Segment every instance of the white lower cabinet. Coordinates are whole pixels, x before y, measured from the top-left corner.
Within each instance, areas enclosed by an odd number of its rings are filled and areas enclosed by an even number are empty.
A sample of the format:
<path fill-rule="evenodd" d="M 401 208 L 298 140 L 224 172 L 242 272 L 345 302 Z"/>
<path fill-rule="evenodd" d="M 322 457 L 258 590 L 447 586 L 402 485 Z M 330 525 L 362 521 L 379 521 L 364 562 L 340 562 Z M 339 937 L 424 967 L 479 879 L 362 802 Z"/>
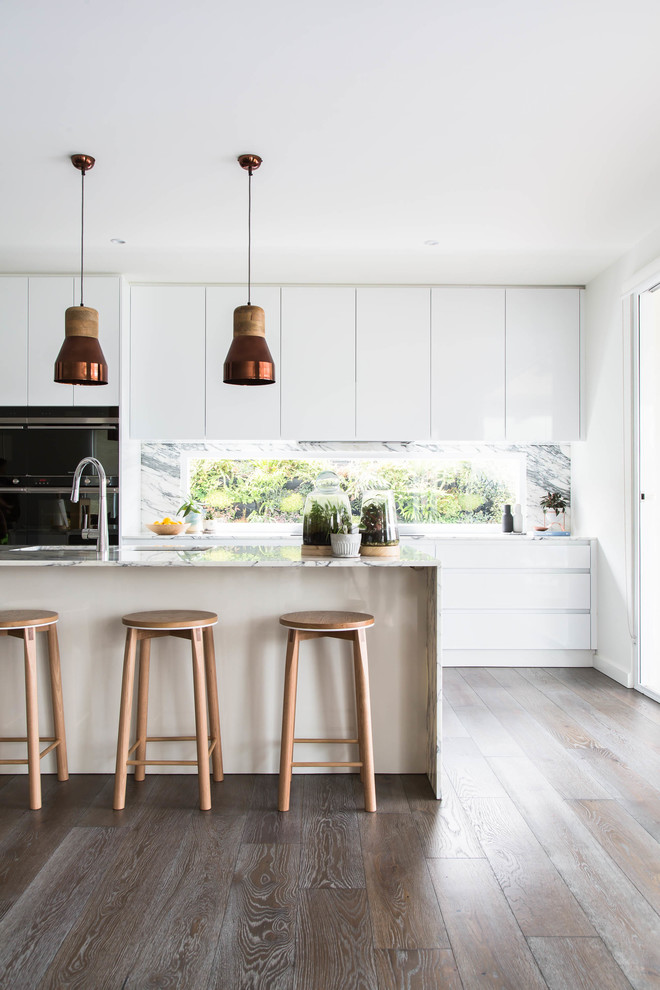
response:
<path fill-rule="evenodd" d="M 595 545 L 592 541 L 556 543 L 512 538 L 512 542 L 497 539 L 465 542 L 458 540 L 435 541 L 435 554 L 441 562 L 443 643 L 445 662 L 448 666 L 497 665 L 589 665 L 595 646 Z"/>
<path fill-rule="evenodd" d="M 474 613 L 445 612 L 443 620 L 443 649 L 448 651 L 477 650 L 509 650 L 514 653 L 521 650 L 590 650 L 590 620 L 588 614 L 556 613 L 536 614 L 532 612 L 501 612 L 481 613 L 477 618 Z M 519 665 L 526 666 L 524 661 Z"/>

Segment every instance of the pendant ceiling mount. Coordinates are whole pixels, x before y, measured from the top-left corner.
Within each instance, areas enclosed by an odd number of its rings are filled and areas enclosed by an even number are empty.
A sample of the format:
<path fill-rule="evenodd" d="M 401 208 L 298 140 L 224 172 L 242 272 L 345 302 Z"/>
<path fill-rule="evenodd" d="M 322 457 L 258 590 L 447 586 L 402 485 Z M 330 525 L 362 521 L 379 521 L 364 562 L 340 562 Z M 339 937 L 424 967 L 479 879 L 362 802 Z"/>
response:
<path fill-rule="evenodd" d="M 55 363 L 54 378 L 55 383 L 86 385 L 104 385 L 108 383 L 108 367 L 98 339 L 99 314 L 94 308 L 84 306 L 83 298 L 84 276 L 84 181 L 86 172 L 93 168 L 95 160 L 92 156 L 83 154 L 71 155 L 71 161 L 75 168 L 81 172 L 81 255 L 80 278 L 80 305 L 67 308 L 65 312 L 65 338 Z"/>
<path fill-rule="evenodd" d="M 275 383 L 275 366 L 265 338 L 265 314 L 262 308 L 251 304 L 251 184 L 253 172 L 259 168 L 262 163 L 261 157 L 254 154 L 242 154 L 237 159 L 241 167 L 248 172 L 248 252 L 247 305 L 237 307 L 234 312 L 233 325 L 233 339 L 225 360 L 223 379 L 224 383 L 236 385 L 265 385 Z"/>
<path fill-rule="evenodd" d="M 238 156 L 238 162 L 244 170 L 251 170 L 253 171 L 258 169 L 262 163 L 262 160 L 260 156 L 252 154 L 246 154 Z"/>

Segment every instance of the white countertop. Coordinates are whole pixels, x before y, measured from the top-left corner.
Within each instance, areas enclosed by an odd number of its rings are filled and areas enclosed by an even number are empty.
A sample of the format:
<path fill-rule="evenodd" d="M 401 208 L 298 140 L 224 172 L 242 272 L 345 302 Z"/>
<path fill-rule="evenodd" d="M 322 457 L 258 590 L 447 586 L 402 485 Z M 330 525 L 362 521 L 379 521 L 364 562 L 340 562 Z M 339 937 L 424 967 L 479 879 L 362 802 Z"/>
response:
<path fill-rule="evenodd" d="M 105 567 L 111 566 L 132 567 L 190 566 L 309 567 L 429 567 L 438 566 L 440 562 L 432 556 L 407 545 L 401 546 L 399 557 L 360 557 L 350 558 L 328 557 L 301 557 L 300 544 L 289 546 L 273 543 L 256 544 L 216 543 L 211 546 L 192 545 L 182 548 L 177 540 L 177 549 L 163 542 L 131 547 L 111 548 L 108 559 L 100 559 L 94 550 L 67 546 L 29 549 L 15 549 L 3 548 L 0 552 L 0 566 L 82 566 Z"/>

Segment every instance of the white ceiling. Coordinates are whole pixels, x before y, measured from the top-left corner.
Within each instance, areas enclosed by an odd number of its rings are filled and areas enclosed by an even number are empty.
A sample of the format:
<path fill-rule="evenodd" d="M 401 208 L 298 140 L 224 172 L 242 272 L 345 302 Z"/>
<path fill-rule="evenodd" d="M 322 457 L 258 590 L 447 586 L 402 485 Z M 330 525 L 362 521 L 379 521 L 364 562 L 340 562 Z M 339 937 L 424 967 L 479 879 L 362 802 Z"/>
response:
<path fill-rule="evenodd" d="M 0 0 L 0 68 L 3 96 L 1 181 L 0 272 L 74 271 L 78 262 L 80 179 L 67 157 L 76 151 L 95 155 L 98 163 L 87 179 L 87 270 L 125 272 L 138 279 L 234 282 L 245 278 L 247 178 L 234 159 L 240 152 L 257 152 L 265 161 L 253 182 L 253 277 L 255 281 L 584 283 L 660 224 L 660 2 L 654 0 L 412 0 L 232 0 Z"/>

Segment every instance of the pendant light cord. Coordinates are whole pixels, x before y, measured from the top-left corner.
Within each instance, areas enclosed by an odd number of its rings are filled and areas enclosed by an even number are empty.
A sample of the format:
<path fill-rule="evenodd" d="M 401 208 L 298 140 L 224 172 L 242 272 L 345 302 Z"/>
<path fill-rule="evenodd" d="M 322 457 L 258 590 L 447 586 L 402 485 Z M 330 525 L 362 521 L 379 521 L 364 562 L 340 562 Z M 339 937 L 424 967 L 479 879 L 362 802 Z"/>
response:
<path fill-rule="evenodd" d="M 83 307 L 83 288 L 84 266 L 84 187 L 85 171 L 84 167 L 81 171 L 81 265 L 80 294 L 80 306 Z"/>
<path fill-rule="evenodd" d="M 247 304 L 251 306 L 251 184 L 253 171 L 251 167 L 248 170 L 249 179 L 248 182 L 248 280 L 248 297 Z"/>

